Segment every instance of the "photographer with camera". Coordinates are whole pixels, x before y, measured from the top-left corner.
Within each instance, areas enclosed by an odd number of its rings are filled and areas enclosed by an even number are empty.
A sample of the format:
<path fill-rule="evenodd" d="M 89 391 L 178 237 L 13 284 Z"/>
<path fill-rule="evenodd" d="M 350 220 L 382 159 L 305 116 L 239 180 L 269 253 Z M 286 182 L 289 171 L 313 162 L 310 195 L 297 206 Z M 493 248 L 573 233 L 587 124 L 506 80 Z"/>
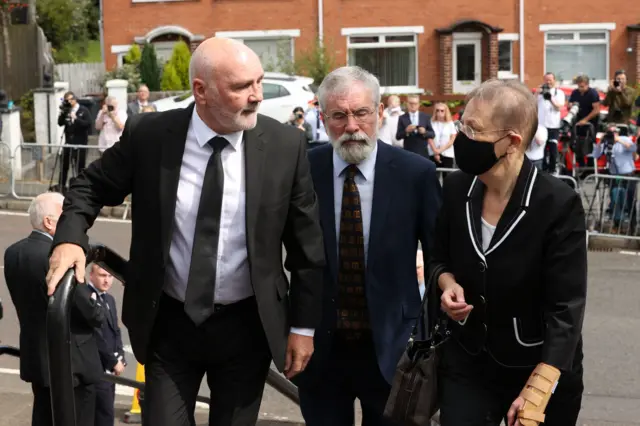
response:
<path fill-rule="evenodd" d="M 607 122 L 612 123 L 629 124 L 631 116 L 632 108 L 634 103 L 635 91 L 633 88 L 627 86 L 627 78 L 624 70 L 619 70 L 615 72 L 614 78 L 611 82 L 604 100 L 602 104 L 610 108 L 607 115 Z"/>
<path fill-rule="evenodd" d="M 304 110 L 302 107 L 296 107 L 293 111 L 293 115 L 289 122 L 290 125 L 295 127 L 304 132 L 307 144 L 311 143 L 313 139 L 313 130 L 310 124 L 305 121 Z"/>
<path fill-rule="evenodd" d="M 635 169 L 634 155 L 636 151 L 636 145 L 628 135 L 621 135 L 621 129 L 614 125 L 609 125 L 605 134 L 601 139 L 601 142 L 594 147 L 593 156 L 596 160 L 604 154 L 607 160 L 605 168 L 608 175 L 633 177 Z M 610 196 L 610 205 L 608 210 L 612 213 L 612 218 L 614 223 L 614 227 L 619 228 L 623 215 L 629 215 L 630 219 L 630 225 L 629 229 L 634 229 L 636 220 L 636 210 L 634 205 L 636 200 L 636 181 L 620 180 L 615 182 L 611 181 Z"/>
<path fill-rule="evenodd" d="M 584 158 L 592 152 L 596 137 L 599 121 L 600 107 L 601 103 L 599 94 L 596 89 L 590 87 L 590 81 L 588 75 L 581 75 L 576 78 L 577 88 L 571 94 L 569 100 L 569 112 L 564 120 L 567 122 L 577 121 L 572 143 L 572 148 L 576 157 L 576 163 L 581 167 L 588 166 Z"/>
<path fill-rule="evenodd" d="M 543 77 L 543 83 L 537 90 L 538 116 L 539 125 L 547 129 L 547 142 L 544 149 L 544 155 L 542 165 L 543 170 L 551 173 L 555 173 L 558 153 L 558 141 L 561 125 L 561 115 L 560 110 L 565 104 L 566 98 L 564 92 L 556 87 L 555 75 L 551 72 L 547 72 Z"/>
<path fill-rule="evenodd" d="M 98 142 L 99 149 L 101 153 L 118 141 L 121 135 L 128 116 L 125 111 L 118 108 L 118 104 L 116 98 L 112 96 L 108 96 L 105 100 L 104 104 L 97 117 L 95 123 L 96 130 L 100 131 Z"/>
<path fill-rule="evenodd" d="M 58 119 L 58 126 L 64 126 L 65 144 L 70 145 L 88 145 L 88 137 L 91 121 L 91 116 L 89 110 L 85 107 L 79 104 L 73 92 L 70 91 L 65 93 L 63 102 L 60 108 L 60 113 Z M 64 192 L 66 186 L 69 167 L 70 163 L 73 163 L 72 173 L 77 176 L 79 172 L 85 168 L 86 158 L 86 149 L 82 148 L 68 148 L 64 147 L 62 153 L 62 161 L 60 183 L 60 190 Z"/>

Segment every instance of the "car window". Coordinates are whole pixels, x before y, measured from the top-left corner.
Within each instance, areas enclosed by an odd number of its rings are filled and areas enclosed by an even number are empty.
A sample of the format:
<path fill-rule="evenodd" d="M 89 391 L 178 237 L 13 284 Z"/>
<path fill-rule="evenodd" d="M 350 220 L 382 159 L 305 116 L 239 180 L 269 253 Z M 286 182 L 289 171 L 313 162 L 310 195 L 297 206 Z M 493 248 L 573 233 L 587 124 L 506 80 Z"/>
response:
<path fill-rule="evenodd" d="M 268 83 L 263 83 L 263 95 L 264 99 L 272 99 L 287 96 L 291 93 L 284 87 L 278 84 Z"/>

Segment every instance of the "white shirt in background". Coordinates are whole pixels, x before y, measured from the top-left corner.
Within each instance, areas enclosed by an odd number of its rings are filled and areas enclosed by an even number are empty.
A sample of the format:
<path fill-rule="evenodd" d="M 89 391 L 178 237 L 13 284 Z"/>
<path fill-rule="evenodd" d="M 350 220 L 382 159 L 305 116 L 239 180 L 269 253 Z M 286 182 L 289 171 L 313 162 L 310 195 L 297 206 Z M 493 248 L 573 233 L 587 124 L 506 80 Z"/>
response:
<path fill-rule="evenodd" d="M 544 157 L 544 152 L 548 137 L 548 133 L 547 128 L 541 125 L 539 125 L 536 133 L 526 152 L 527 157 L 532 161 L 542 160 Z"/>
<path fill-rule="evenodd" d="M 454 123 L 451 121 L 448 122 L 432 121 L 432 127 L 435 133 L 434 144 L 437 148 L 446 146 L 449 142 L 451 135 L 455 135 L 457 132 Z M 450 147 L 440 154 L 441 155 L 448 158 L 454 158 L 454 149 L 452 144 Z"/>

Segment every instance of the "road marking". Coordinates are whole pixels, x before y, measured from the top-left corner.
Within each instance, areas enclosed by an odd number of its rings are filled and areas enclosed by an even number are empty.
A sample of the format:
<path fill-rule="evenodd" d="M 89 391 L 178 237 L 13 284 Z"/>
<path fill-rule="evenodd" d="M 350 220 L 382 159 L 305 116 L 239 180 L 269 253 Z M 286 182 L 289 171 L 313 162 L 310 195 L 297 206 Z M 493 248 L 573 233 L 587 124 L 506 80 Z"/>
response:
<path fill-rule="evenodd" d="M 622 250 L 618 252 L 620 253 L 618 254 L 631 255 L 636 256 L 640 256 L 640 252 L 630 251 L 626 251 Z"/>
<path fill-rule="evenodd" d="M 126 396 L 133 397 L 134 393 L 134 389 L 132 388 L 116 384 L 115 393 L 120 396 Z M 15 375 L 19 376 L 21 372 L 17 369 L 4 368 L 0 368 L 0 374 L 4 374 Z M 200 402 L 196 402 L 196 407 L 208 409 L 209 406 L 207 404 Z"/>
<path fill-rule="evenodd" d="M 98 217 L 95 222 L 117 223 L 130 224 L 132 220 L 127 220 L 111 218 Z M 5 211 L 0 211 L 0 216 L 2 215 L 7 216 L 11 216 L 28 217 L 28 213 L 23 212 Z"/>

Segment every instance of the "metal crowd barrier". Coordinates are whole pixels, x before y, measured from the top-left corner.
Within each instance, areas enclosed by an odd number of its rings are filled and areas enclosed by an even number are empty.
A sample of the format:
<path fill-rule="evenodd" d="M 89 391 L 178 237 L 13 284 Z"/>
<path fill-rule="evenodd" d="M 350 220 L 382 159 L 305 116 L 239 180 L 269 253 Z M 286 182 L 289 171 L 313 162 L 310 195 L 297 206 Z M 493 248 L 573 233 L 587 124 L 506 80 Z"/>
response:
<path fill-rule="evenodd" d="M 638 193 L 640 182 L 640 177 L 622 176 L 603 174 L 594 174 L 586 177 L 582 183 L 582 193 L 587 221 L 588 237 L 595 235 L 617 239 L 640 240 L 640 228 L 638 222 L 638 212 L 640 208 Z"/>
<path fill-rule="evenodd" d="M 75 415 L 75 405 L 73 387 L 73 375 L 71 363 L 71 352 L 70 313 L 76 283 L 74 269 L 69 269 L 64 276 L 50 300 L 47 315 L 47 334 L 48 356 L 52 408 L 54 425 L 59 426 L 76 426 Z M 106 270 L 125 285 L 124 274 L 128 262 L 104 245 L 92 245 L 87 255 L 87 264 L 96 263 Z M 299 404 L 297 387 L 273 369 L 270 369 L 267 379 L 268 384 L 293 402 Z M 144 383 L 106 373 L 103 379 L 118 384 L 144 390 Z M 210 404 L 210 399 L 203 396 L 198 396 L 197 401 Z"/>
<path fill-rule="evenodd" d="M 23 143 L 10 152 L 8 177 L 9 185 L 9 191 L 0 186 L 0 195 L 10 196 L 15 199 L 29 200 L 42 193 L 59 186 L 64 149 L 70 151 L 68 179 L 75 177 L 75 166 L 80 159 L 80 155 L 85 155 L 85 167 L 95 160 L 100 157 L 99 147 L 95 145 L 47 144 Z M 2 185 L 3 177 L 2 171 L 0 171 L 0 185 Z"/>
<path fill-rule="evenodd" d="M 11 184 L 12 164 L 10 148 L 6 143 L 0 142 L 0 197 L 5 197 L 11 194 Z"/>

